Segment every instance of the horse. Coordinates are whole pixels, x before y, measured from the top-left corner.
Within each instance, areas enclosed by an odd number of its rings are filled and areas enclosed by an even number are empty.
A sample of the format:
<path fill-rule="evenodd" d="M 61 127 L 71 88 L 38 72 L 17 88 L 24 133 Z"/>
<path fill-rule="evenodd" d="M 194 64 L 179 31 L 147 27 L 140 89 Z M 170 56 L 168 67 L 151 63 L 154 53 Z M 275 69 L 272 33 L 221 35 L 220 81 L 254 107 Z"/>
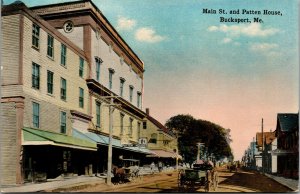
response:
<path fill-rule="evenodd" d="M 119 168 L 118 166 L 113 165 L 112 170 L 114 177 L 113 176 L 112 181 L 114 184 L 123 183 L 125 182 L 125 177 L 126 179 L 125 173 L 125 169 L 123 167 Z"/>

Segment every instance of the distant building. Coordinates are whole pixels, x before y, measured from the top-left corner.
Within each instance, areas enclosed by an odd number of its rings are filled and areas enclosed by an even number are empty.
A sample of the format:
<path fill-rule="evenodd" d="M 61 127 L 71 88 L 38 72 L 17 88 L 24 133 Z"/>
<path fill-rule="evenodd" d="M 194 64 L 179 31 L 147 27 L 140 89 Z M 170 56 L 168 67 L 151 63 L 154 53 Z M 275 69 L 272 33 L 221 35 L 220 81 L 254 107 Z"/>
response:
<path fill-rule="evenodd" d="M 287 113 L 278 113 L 277 118 L 277 123 L 275 132 L 277 139 L 277 148 L 271 152 L 273 156 L 278 156 L 277 170 L 278 174 L 285 177 L 298 179 L 299 175 L 299 114 Z"/>
<path fill-rule="evenodd" d="M 173 133 L 162 124 L 151 116 L 150 115 L 149 109 L 147 107 L 146 111 L 147 115 L 146 116 L 146 120 L 144 121 L 143 130 L 141 130 L 141 137 L 147 139 L 148 145 L 147 143 L 147 148 L 151 150 L 153 154 L 153 155 L 149 156 L 149 162 L 154 160 L 156 163 L 163 160 L 164 164 L 173 165 L 175 164 L 177 158 L 182 160 L 182 157 L 176 153 L 178 147 L 176 135 Z"/>
<path fill-rule="evenodd" d="M 262 161 L 262 170 L 266 173 L 272 173 L 272 166 L 274 170 L 275 168 L 273 167 L 277 165 L 277 161 L 276 157 L 271 158 L 273 157 L 271 156 L 272 144 L 275 139 L 275 132 L 263 132 L 263 136 L 262 137 L 262 133 L 257 133 L 256 137 L 257 139 L 257 146 L 260 151 L 261 149 Z M 263 151 L 262 149 L 263 146 Z"/>

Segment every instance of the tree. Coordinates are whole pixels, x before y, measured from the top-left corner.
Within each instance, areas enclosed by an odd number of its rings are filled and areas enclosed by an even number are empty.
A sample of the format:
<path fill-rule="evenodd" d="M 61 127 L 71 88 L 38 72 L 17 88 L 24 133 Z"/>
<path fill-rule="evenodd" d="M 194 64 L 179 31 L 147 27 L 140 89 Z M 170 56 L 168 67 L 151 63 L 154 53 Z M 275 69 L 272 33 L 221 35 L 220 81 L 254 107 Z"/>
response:
<path fill-rule="evenodd" d="M 200 142 L 205 144 L 206 150 L 206 154 L 209 156 L 213 155 L 217 160 L 221 159 L 225 157 L 232 157 L 232 151 L 229 144 L 231 140 L 230 137 L 230 130 L 224 128 L 212 122 L 194 118 L 190 115 L 186 115 L 180 114 L 172 117 L 166 122 L 165 126 L 170 130 L 178 134 L 178 145 L 179 153 L 183 155 L 185 162 L 190 164 L 196 160 L 197 152 L 197 143 Z"/>

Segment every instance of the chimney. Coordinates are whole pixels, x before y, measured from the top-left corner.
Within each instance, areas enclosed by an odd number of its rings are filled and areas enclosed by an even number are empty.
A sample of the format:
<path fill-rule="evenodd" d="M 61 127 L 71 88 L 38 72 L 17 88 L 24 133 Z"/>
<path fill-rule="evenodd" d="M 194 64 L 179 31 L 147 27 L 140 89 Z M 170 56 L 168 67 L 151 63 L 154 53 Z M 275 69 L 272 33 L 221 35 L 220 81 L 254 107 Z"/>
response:
<path fill-rule="evenodd" d="M 149 108 L 146 108 L 146 114 L 149 115 L 150 115 Z"/>

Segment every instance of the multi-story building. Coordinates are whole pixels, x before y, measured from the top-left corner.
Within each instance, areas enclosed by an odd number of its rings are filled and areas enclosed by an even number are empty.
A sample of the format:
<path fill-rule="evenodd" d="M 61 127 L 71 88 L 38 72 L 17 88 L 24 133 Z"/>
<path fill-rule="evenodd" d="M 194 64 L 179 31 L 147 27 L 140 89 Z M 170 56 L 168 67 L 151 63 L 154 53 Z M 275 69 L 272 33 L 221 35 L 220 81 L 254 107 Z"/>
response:
<path fill-rule="evenodd" d="M 275 132 L 277 140 L 277 149 L 273 150 L 271 155 L 277 156 L 277 171 L 278 175 L 290 178 L 299 179 L 299 113 L 278 113 L 277 118 L 277 123 Z"/>
<path fill-rule="evenodd" d="M 256 146 L 256 142 L 253 137 L 253 141 L 251 143 L 250 141 L 250 146 L 248 148 L 245 152 L 245 154 L 243 158 L 243 160 L 245 167 L 250 168 L 248 169 L 253 169 L 253 170 L 257 169 L 256 162 L 257 164 L 256 159 L 257 161 L 257 156 L 259 156 L 257 147 Z"/>
<path fill-rule="evenodd" d="M 148 143 L 146 147 L 152 151 L 152 155 L 147 155 L 153 159 L 148 161 L 149 162 L 155 161 L 156 164 L 160 161 L 164 163 L 164 165 L 168 165 L 172 166 L 176 164 L 176 159 L 182 159 L 182 158 L 178 153 L 177 151 L 178 147 L 176 134 L 173 133 L 158 121 L 150 115 L 150 112 L 148 107 L 146 110 L 146 119 L 143 124 L 143 130 L 141 130 L 141 138 L 145 138 Z"/>
<path fill-rule="evenodd" d="M 113 137 L 113 162 L 117 163 L 120 158 L 142 158 L 152 152 L 148 150 L 135 147 L 122 147 L 123 142 L 137 145 L 143 121 L 146 115 L 142 110 L 143 82 L 144 64 L 116 31 L 106 18 L 90 0 L 47 5 L 29 8 L 20 2 L 2 7 L 2 82 L 1 117 L 3 125 L 3 135 L 1 141 L 1 185 L 16 184 L 43 178 L 54 178 L 62 174 L 89 174 L 104 171 L 107 163 L 107 154 L 109 127 L 109 108 L 113 107 L 112 115 Z"/>
<path fill-rule="evenodd" d="M 275 161 L 274 160 L 274 156 L 272 159 L 271 153 L 272 147 L 272 143 L 275 139 L 275 133 L 271 131 L 269 132 L 257 133 L 257 146 L 260 151 L 261 151 L 262 161 L 262 170 L 267 173 L 272 173 L 272 165 L 274 170 L 274 165 L 277 165 Z"/>

